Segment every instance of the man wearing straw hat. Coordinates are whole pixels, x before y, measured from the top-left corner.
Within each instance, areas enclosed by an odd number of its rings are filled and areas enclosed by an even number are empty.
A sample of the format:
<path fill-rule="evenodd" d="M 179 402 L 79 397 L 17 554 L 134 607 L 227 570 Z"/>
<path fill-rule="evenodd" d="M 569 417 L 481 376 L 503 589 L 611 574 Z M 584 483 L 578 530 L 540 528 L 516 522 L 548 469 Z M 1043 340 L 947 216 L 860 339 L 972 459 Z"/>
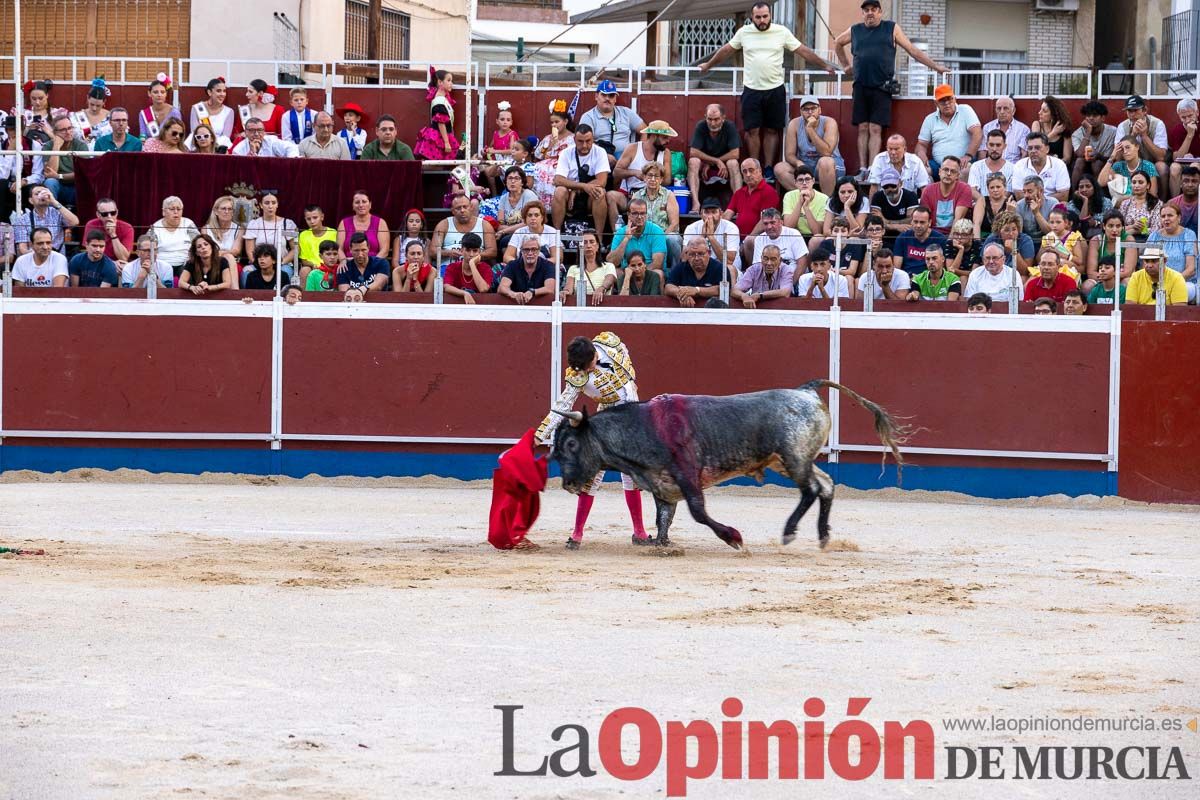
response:
<path fill-rule="evenodd" d="M 650 163 L 658 163 L 666 177 L 670 175 L 671 155 L 668 145 L 669 140 L 678 134 L 668 123 L 662 120 L 654 120 L 643 129 L 644 139 L 627 144 L 617 161 L 612 173 L 611 189 L 607 193 L 609 219 L 613 221 L 615 230 L 618 215 L 626 210 L 629 196 L 646 185 L 642 177 L 642 168 Z"/>

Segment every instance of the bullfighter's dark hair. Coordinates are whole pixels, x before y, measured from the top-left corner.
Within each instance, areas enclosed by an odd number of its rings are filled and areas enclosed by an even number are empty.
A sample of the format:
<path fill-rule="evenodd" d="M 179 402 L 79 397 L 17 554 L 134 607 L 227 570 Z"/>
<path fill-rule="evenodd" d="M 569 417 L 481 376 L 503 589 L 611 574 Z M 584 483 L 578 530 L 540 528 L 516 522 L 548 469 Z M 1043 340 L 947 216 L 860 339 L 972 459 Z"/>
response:
<path fill-rule="evenodd" d="M 581 370 L 589 367 L 596 354 L 595 347 L 590 339 L 581 336 L 574 338 L 567 346 L 567 361 L 569 366 L 574 369 Z"/>

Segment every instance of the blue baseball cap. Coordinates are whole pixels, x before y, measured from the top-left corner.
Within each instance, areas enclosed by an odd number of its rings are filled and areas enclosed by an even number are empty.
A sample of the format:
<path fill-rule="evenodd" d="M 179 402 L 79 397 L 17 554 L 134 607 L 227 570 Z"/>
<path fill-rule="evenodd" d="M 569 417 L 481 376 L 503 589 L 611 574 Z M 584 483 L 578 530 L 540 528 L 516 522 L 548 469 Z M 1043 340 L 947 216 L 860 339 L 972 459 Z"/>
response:
<path fill-rule="evenodd" d="M 597 86 L 596 91 L 603 94 L 611 94 L 615 95 L 618 94 L 618 90 L 614 82 L 607 79 L 600 82 Z"/>

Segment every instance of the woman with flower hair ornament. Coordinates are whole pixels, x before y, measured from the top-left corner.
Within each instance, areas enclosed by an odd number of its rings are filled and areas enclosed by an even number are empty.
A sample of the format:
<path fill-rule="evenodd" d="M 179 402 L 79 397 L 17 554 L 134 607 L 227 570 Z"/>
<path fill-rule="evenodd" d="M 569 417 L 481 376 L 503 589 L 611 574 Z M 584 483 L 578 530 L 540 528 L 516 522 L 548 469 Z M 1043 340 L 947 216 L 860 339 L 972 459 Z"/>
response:
<path fill-rule="evenodd" d="M 567 102 L 562 99 L 556 99 L 549 104 L 551 132 L 538 143 L 534 153 L 538 160 L 534 167 L 535 181 L 534 189 L 545 206 L 549 206 L 552 202 L 554 190 L 554 178 L 557 170 L 558 158 L 573 142 L 574 125 L 568 112 Z"/>
<path fill-rule="evenodd" d="M 179 111 L 169 101 L 169 91 L 172 85 L 172 80 L 166 73 L 160 72 L 150 84 L 148 90 L 150 104 L 139 113 L 139 127 L 141 138 L 145 139 L 157 137 L 161 130 L 161 126 L 170 118 L 178 119 L 182 123 L 183 119 Z"/>

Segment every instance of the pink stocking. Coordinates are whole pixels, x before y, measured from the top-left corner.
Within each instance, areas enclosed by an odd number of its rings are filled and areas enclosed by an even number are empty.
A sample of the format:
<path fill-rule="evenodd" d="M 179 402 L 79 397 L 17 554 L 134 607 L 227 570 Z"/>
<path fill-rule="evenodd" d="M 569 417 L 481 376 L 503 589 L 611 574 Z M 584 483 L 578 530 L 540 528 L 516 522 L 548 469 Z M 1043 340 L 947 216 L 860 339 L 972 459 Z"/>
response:
<path fill-rule="evenodd" d="M 632 520 L 635 537 L 639 539 L 647 538 L 647 534 L 644 528 L 642 511 L 641 494 L 640 490 L 624 490 L 625 498 L 630 514 Z"/>
<path fill-rule="evenodd" d="M 578 498 L 575 525 L 571 538 L 577 542 L 582 540 L 583 530 L 595 499 L 593 495 L 587 494 L 581 494 Z"/>

